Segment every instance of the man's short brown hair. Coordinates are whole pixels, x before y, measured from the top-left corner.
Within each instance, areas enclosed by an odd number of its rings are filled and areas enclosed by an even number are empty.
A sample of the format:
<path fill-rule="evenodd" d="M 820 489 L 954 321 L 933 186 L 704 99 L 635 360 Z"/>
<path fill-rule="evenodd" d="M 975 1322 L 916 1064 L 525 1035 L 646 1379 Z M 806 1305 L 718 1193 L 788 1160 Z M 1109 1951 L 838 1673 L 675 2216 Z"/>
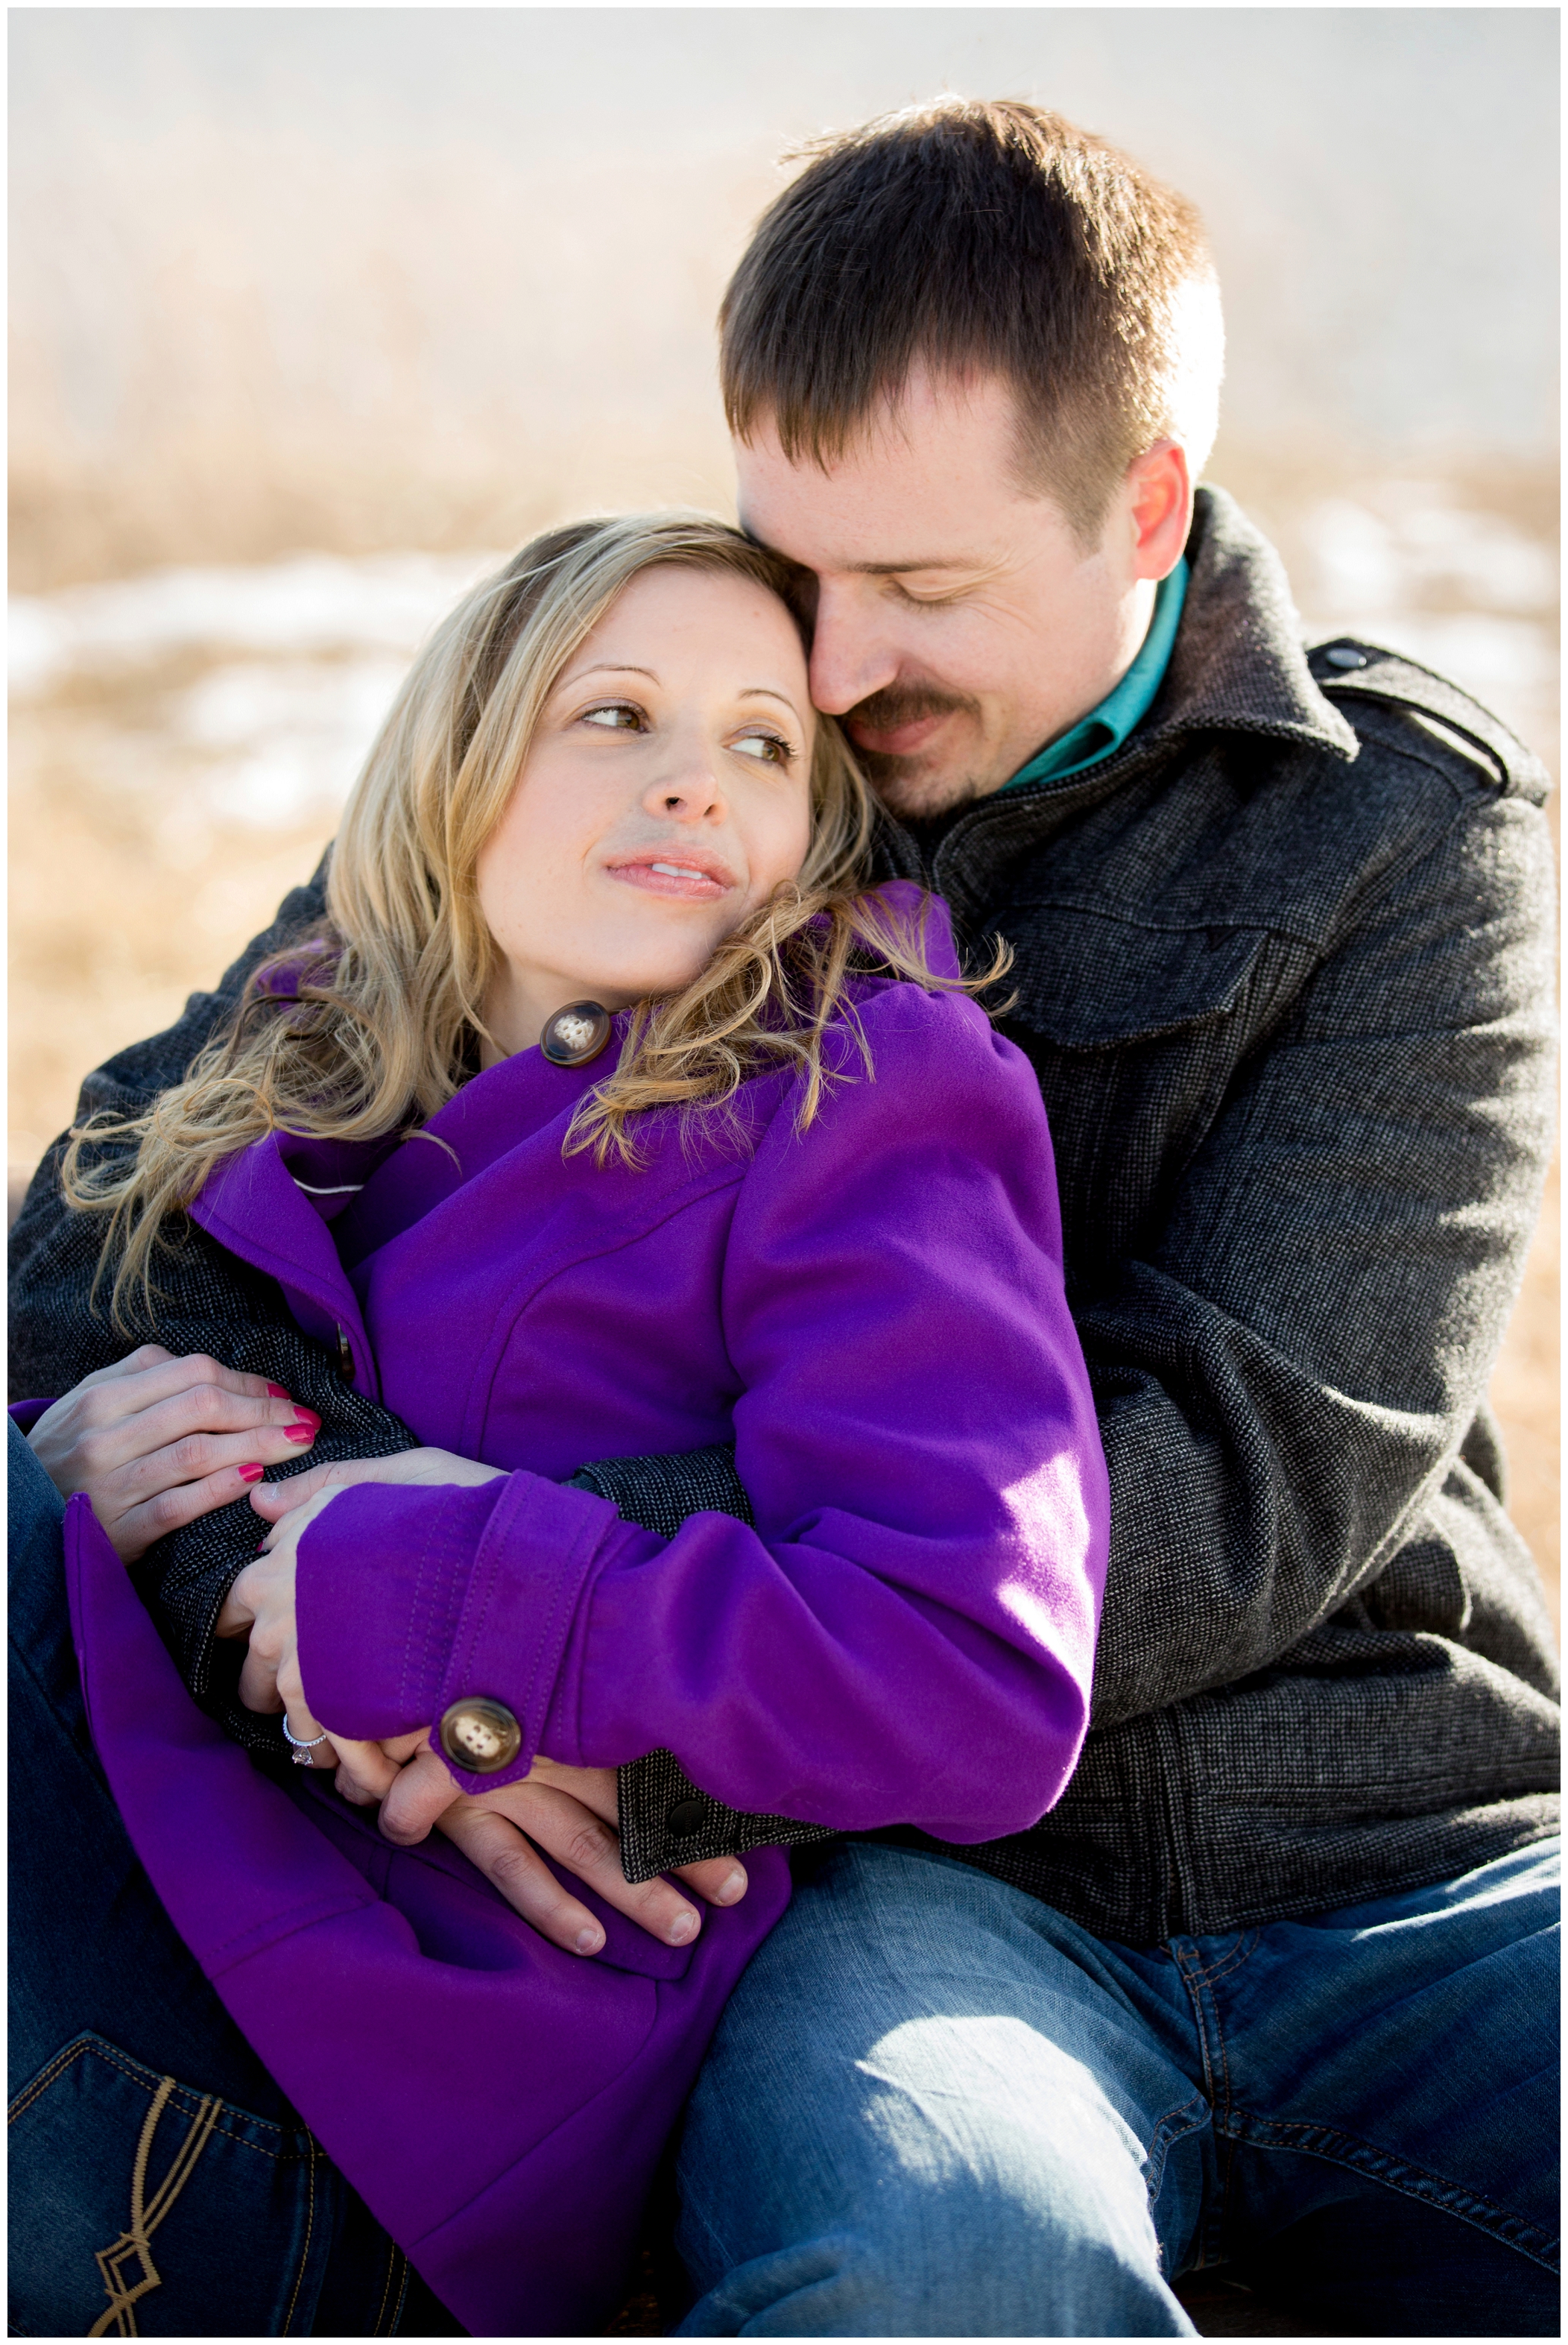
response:
<path fill-rule="evenodd" d="M 807 168 L 763 215 L 721 308 L 721 374 L 727 420 L 739 439 L 771 421 L 789 459 L 834 460 L 884 402 L 895 399 L 917 363 L 940 376 L 998 375 L 1011 386 L 1018 406 L 1020 476 L 1059 503 L 1081 537 L 1092 542 L 1129 463 L 1164 436 L 1182 439 L 1199 470 L 1216 422 L 1220 342 L 1215 276 L 1197 209 L 1101 139 L 1025 101 L 941 99 L 809 146 Z"/>

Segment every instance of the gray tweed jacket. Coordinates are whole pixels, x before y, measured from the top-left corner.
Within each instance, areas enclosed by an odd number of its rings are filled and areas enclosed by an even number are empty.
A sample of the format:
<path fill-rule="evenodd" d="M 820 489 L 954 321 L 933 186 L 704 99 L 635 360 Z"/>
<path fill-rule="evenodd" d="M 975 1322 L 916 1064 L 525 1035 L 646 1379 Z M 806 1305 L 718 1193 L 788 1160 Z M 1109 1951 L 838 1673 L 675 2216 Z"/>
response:
<path fill-rule="evenodd" d="M 1101 1934 L 1139 1944 L 1325 1909 L 1458 1873 L 1556 1829 L 1557 1674 L 1538 1574 L 1503 1509 L 1502 1455 L 1484 1396 L 1538 1207 L 1551 1132 L 1551 879 L 1543 769 L 1498 721 L 1443 680 L 1372 646 L 1341 640 L 1306 653 L 1278 559 L 1222 492 L 1203 491 L 1189 551 L 1193 578 L 1168 677 L 1142 725 L 1104 765 L 982 802 L 937 825 L 885 827 L 884 867 L 940 889 L 970 941 L 1012 940 L 1016 1000 L 999 1022 L 1037 1067 L 1056 1145 L 1072 1303 L 1097 1392 L 1112 1490 L 1111 1554 L 1089 1741 L 1067 1794 L 1036 1827 L 1002 1842 L 947 1851 L 1047 1900 Z M 191 1230 L 171 1275 L 159 1340 L 264 1368 L 327 1420 L 311 1459 L 406 1447 L 412 1435 L 337 1382 L 332 1364 L 291 1326 L 278 1295 Z M 54 1393 L 126 1347 L 86 1306 L 96 1233 L 62 1209 L 51 1157 L 35 1181 L 13 1240 L 13 1390 Z M 165 1539 L 141 1568 L 142 1587 L 194 1690 L 255 1749 L 276 1731 L 238 1707 L 211 1623 L 255 1537 L 246 1506 Z M 819 1828 L 733 1814 L 657 1752 L 622 1771 L 623 1853 L 629 1875 L 771 1841 L 823 1838 Z M 262 953 L 321 913 L 320 875 L 176 1027 L 89 1077 L 81 1109 L 142 1100 L 177 1077 Z M 580 1477 L 660 1531 L 703 1506 L 746 1512 L 728 1453 L 596 1463 Z"/>

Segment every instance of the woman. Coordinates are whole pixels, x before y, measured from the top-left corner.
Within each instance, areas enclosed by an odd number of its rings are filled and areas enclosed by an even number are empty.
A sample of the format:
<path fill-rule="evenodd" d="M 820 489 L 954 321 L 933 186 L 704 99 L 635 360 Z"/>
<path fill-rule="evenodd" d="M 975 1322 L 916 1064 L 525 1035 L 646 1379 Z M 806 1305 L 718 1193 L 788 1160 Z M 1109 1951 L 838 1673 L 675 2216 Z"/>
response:
<path fill-rule="evenodd" d="M 491 1809 L 451 1801 L 666 1748 L 717 1798 L 844 1831 L 910 1824 L 963 1841 L 1023 1829 L 1060 1792 L 1083 1736 L 1107 1506 L 1092 1403 L 1064 1303 L 1048 1142 L 1033 1076 L 966 997 L 943 911 L 907 889 L 865 889 L 867 803 L 841 741 L 809 708 L 804 649 L 779 564 L 719 524 L 682 519 L 592 523 L 539 541 L 457 610 L 413 670 L 360 778 L 331 867 L 330 928 L 261 973 L 234 1032 L 144 1118 L 84 1134 L 66 1173 L 76 1203 L 109 1214 L 114 1304 L 126 1321 L 150 1309 L 161 1235 L 183 1215 L 279 1291 L 298 1329 L 335 1351 L 354 1390 L 393 1409 L 423 1446 L 359 1467 L 353 1487 L 254 1495 L 275 1528 L 231 1590 L 219 1630 L 249 1639 L 238 1691 L 252 1712 L 277 1710 L 301 1775 L 292 1806 L 192 1713 L 84 1501 L 66 1518 L 74 1614 L 96 1743 L 137 1849 L 177 1924 L 270 2071 L 440 2296 L 470 2328 L 561 2328 L 602 2317 L 652 2167 L 726 1992 L 787 1893 L 782 1856 L 764 1851 L 747 1897 L 684 1945 L 628 1948 L 613 1911 L 576 1900 L 572 1955 L 543 1945 L 485 1895 L 459 1855 L 392 1851 L 352 1805 L 381 1798 L 405 1841 L 433 1821 L 481 1859 Z M 755 1522 L 703 1513 L 662 1538 L 568 1484 L 586 1457 L 687 1451 L 731 1440 Z M 350 1804 L 298 1785 L 333 1767 Z"/>

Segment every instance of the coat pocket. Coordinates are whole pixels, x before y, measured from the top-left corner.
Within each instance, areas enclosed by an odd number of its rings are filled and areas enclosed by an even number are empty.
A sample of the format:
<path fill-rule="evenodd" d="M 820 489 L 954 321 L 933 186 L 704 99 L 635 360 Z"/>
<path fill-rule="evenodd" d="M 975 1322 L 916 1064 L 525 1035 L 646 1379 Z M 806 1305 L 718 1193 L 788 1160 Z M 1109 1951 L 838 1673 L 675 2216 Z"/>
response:
<path fill-rule="evenodd" d="M 308 2130 L 273 2124 L 143 2066 L 101 2036 L 87 2031 L 66 2046 L 17 2096 L 9 2112 L 11 2332 L 35 2336 L 273 2336 L 309 2334 L 332 2241 L 339 2180 Z"/>
<path fill-rule="evenodd" d="M 1155 1240 L 1168 1217 L 1178 1182 L 1213 1124 L 1241 1056 L 1257 1032 L 1261 1004 L 1275 998 L 1291 966 L 1291 952 L 1264 929 L 1235 927 L 1161 926 L 1067 903 L 1037 901 L 1012 907 L 996 924 L 1017 949 L 1015 1001 L 997 1022 L 1035 1069 L 1049 1122 L 1062 1202 L 1071 1300 L 1115 1277 L 1126 1257 Z"/>
<path fill-rule="evenodd" d="M 1057 1049 L 1096 1051 L 1154 1041 L 1229 1015 L 1243 1000 L 1269 939 L 1268 931 L 1248 927 L 1159 924 L 1066 902 L 1040 900 L 1010 908 L 995 925 L 1017 947 L 1018 959 L 1007 981 L 1017 996 L 1010 1017 Z"/>

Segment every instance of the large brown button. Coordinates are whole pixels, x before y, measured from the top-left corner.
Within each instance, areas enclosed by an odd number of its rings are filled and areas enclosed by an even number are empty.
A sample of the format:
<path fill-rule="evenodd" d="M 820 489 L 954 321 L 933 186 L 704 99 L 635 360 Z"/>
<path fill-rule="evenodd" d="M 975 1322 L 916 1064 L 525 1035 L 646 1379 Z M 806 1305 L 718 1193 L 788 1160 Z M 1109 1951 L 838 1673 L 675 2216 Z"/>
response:
<path fill-rule="evenodd" d="M 466 1771 L 485 1773 L 497 1771 L 513 1762 L 521 1750 L 521 1731 L 515 1715 L 504 1705 L 485 1698 L 468 1698 L 450 1704 L 440 1719 L 439 1731 L 440 1743 L 449 1761 Z"/>
<path fill-rule="evenodd" d="M 565 1006 L 545 1026 L 541 1040 L 541 1053 L 551 1062 L 561 1067 L 574 1067 L 592 1060 L 603 1051 L 611 1037 L 612 1023 L 610 1013 L 595 1001 L 584 1000 Z"/>
<path fill-rule="evenodd" d="M 707 1820 L 707 1810 L 704 1802 L 697 1799 L 686 1799 L 673 1805 L 667 1814 L 666 1828 L 671 1836 L 679 1840 L 692 1839 L 702 1831 Z"/>

